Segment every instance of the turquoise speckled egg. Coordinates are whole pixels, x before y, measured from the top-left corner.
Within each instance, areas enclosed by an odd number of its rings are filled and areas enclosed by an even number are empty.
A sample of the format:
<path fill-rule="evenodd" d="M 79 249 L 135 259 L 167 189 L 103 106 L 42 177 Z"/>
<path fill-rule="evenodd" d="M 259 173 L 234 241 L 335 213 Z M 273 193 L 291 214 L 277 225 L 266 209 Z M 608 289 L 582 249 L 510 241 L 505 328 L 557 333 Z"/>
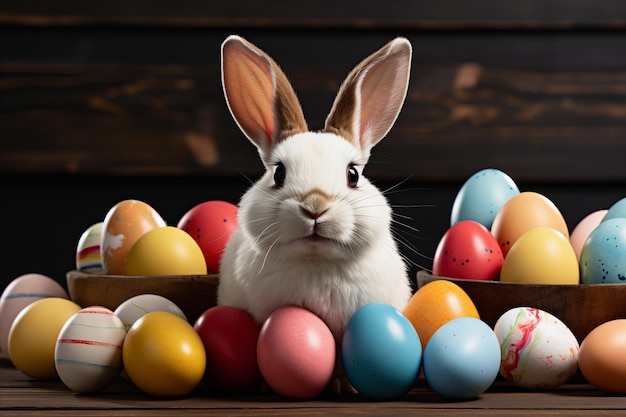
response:
<path fill-rule="evenodd" d="M 621 283 L 626 284 L 626 218 L 613 218 L 603 222 L 591 232 L 583 247 L 580 258 L 581 280 L 581 284 L 601 284 L 608 283 L 612 284 Z"/>

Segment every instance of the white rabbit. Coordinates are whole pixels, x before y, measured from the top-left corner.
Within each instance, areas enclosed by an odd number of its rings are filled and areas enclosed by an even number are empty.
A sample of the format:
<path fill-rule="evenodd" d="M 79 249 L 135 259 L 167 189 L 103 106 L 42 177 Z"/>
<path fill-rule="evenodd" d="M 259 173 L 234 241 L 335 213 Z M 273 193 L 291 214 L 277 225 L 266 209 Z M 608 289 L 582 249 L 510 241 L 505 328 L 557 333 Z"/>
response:
<path fill-rule="evenodd" d="M 277 308 L 287 305 L 296 305 L 309 309 L 326 322 L 339 345 L 348 321 L 359 308 L 370 302 L 382 302 L 403 310 L 412 292 L 406 268 L 391 231 L 391 209 L 385 197 L 361 174 L 372 149 L 394 125 L 407 93 L 412 49 L 408 39 L 397 38 L 361 62 L 348 76 L 342 85 L 322 132 L 310 132 L 294 90 L 278 65 L 265 53 L 241 37 L 229 36 L 222 45 L 222 78 L 225 96 L 232 115 L 243 132 L 257 147 L 267 171 L 243 196 L 239 204 L 238 227 L 229 241 L 221 259 L 218 304 L 235 306 L 250 312 L 260 324 Z"/>

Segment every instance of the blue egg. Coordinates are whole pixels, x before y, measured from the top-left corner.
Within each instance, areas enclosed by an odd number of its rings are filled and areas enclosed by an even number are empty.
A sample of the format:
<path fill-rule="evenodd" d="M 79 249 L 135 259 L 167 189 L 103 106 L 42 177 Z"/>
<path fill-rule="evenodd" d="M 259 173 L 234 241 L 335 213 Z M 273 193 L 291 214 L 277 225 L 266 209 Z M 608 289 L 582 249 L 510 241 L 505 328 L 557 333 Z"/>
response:
<path fill-rule="evenodd" d="M 608 211 L 602 220 L 602 222 L 615 218 L 626 218 L 626 197 L 613 204 L 608 210 Z"/>
<path fill-rule="evenodd" d="M 390 400 L 399 398 L 409 392 L 417 379 L 421 365 L 422 351 L 420 339 L 411 322 L 400 312 L 390 305 L 379 303 L 372 303 L 364 306 L 357 311 L 347 325 L 342 342 L 342 357 L 344 369 L 348 380 L 362 395 L 375 400 Z"/>
<path fill-rule="evenodd" d="M 489 230 L 497 213 L 504 204 L 512 197 L 520 193 L 519 189 L 512 179 L 505 173 L 497 169 L 484 169 L 471 176 L 463 185 L 457 194 L 452 207 L 451 217 L 450 222 L 451 226 L 463 220 L 472 220 L 480 223 Z"/>
<path fill-rule="evenodd" d="M 581 252 L 580 259 L 581 283 L 586 284 L 621 283 L 626 285 L 626 218 L 613 218 L 601 222 L 590 234 L 584 244 Z"/>
<path fill-rule="evenodd" d="M 479 319 L 467 317 L 461 317 L 448 322 L 439 328 L 430 339 L 424 351 L 424 374 L 427 382 L 432 389 L 445 398 L 455 400 L 465 400 L 477 397 L 489 388 L 498 375 L 501 359 L 500 345 L 496 335 L 488 325 Z"/>

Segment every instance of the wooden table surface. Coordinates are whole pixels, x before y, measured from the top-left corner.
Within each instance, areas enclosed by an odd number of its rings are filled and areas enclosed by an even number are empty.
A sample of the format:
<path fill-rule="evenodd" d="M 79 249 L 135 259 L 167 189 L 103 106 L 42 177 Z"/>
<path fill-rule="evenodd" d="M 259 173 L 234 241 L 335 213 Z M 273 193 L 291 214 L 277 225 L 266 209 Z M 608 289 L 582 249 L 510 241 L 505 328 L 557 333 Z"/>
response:
<path fill-rule="evenodd" d="M 92 417 L 185 415 L 192 416 L 232 415 L 237 416 L 336 415 L 383 416 L 413 415 L 428 416 L 467 416 L 471 415 L 490 416 L 626 416 L 626 397 L 609 395 L 585 384 L 569 384 L 549 392 L 530 392 L 518 389 L 502 381 L 498 381 L 485 393 L 475 400 L 456 402 L 446 401 L 428 388 L 424 381 L 420 381 L 410 393 L 399 401 L 381 402 L 370 401 L 359 395 L 326 395 L 311 401 L 289 401 L 270 393 L 247 396 L 217 396 L 202 386 L 185 398 L 172 400 L 155 399 L 142 393 L 129 382 L 121 378 L 103 392 L 90 395 L 78 395 L 70 391 L 59 381 L 41 381 L 31 379 L 12 367 L 8 361 L 2 360 L 0 367 L 0 416 L 88 416 Z"/>

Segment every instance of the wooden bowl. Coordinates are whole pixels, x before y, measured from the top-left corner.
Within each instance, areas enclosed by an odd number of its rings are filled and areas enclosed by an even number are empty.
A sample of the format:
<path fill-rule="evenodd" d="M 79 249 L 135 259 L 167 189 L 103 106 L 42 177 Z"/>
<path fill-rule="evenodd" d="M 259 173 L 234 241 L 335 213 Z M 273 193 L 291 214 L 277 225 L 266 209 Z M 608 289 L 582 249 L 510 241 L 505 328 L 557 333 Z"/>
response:
<path fill-rule="evenodd" d="M 114 310 L 123 302 L 134 296 L 144 294 L 156 294 L 167 298 L 178 306 L 185 314 L 191 324 L 207 309 L 216 305 L 216 297 L 219 275 L 160 276 L 156 277 L 108 275 L 97 272 L 87 272 L 74 270 L 67 273 L 66 277 L 70 298 L 82 307 L 97 305 Z"/>
<path fill-rule="evenodd" d="M 581 343 L 588 333 L 602 323 L 619 318 L 626 318 L 626 284 L 545 285 L 523 284 L 494 281 L 485 281 L 458 279 L 434 276 L 425 271 L 419 271 L 417 275 L 417 283 L 419 288 L 434 280 L 443 279 L 453 282 L 461 287 L 473 301 L 481 317 L 486 323 L 493 327 L 500 316 L 513 307 L 535 307 L 551 313 L 565 323 Z"/>

